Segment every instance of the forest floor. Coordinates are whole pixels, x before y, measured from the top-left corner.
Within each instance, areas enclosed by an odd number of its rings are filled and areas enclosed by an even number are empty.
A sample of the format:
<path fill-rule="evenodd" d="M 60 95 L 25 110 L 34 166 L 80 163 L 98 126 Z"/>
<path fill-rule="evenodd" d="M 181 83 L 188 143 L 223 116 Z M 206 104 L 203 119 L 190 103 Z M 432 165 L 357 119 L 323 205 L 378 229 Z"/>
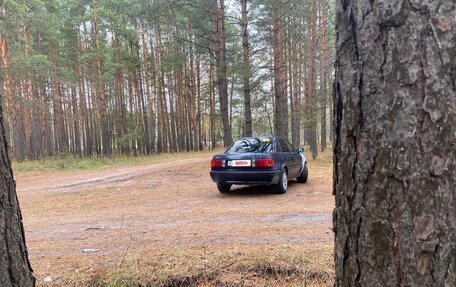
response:
<path fill-rule="evenodd" d="M 187 154 L 182 160 L 177 156 L 151 163 L 126 164 L 121 166 L 79 170 L 57 171 L 15 170 L 17 189 L 22 211 L 30 260 L 39 286 L 274 286 L 331 286 L 333 282 L 333 248 L 332 215 L 334 199 L 331 193 L 332 179 L 331 152 L 327 151 L 316 160 L 309 160 L 309 180 L 306 184 L 290 183 L 287 193 L 283 195 L 274 194 L 268 187 L 235 187 L 229 194 L 220 194 L 209 176 L 210 152 Z"/>

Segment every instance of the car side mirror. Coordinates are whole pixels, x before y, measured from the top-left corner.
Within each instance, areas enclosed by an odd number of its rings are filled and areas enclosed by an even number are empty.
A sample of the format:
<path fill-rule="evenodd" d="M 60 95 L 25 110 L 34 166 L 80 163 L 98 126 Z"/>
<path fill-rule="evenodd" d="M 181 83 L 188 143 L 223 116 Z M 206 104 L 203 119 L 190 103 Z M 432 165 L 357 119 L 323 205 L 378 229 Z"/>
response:
<path fill-rule="evenodd" d="M 304 152 L 304 148 L 303 147 L 299 147 L 298 152 L 299 153 L 300 153 Z"/>

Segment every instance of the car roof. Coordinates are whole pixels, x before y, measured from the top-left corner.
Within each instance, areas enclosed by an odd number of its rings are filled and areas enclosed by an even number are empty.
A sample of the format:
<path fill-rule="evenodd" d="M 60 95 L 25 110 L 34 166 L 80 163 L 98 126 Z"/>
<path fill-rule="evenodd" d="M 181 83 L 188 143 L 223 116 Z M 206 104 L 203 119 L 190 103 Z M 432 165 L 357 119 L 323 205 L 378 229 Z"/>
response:
<path fill-rule="evenodd" d="M 263 135 L 259 136 L 252 136 L 240 137 L 237 139 L 248 138 L 272 138 L 270 139 L 275 138 L 279 138 L 276 136 L 270 136 L 266 135 Z"/>
<path fill-rule="evenodd" d="M 267 138 L 272 139 L 270 140 L 275 140 L 280 137 L 272 136 L 267 136 L 261 135 L 263 136 L 254 137 L 256 136 L 240 137 L 235 140 L 250 139 L 262 139 L 260 140 Z"/>

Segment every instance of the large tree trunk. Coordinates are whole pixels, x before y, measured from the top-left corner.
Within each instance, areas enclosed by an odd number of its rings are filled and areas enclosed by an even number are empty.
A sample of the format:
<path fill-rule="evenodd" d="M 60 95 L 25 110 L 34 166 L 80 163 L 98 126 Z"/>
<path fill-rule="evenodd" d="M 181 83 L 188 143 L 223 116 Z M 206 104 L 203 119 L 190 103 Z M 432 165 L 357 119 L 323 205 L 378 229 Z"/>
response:
<path fill-rule="evenodd" d="M 455 0 L 413 1 L 360 0 L 356 1 L 339 1 L 337 9 L 337 52 L 335 90 L 335 120 L 334 191 L 336 198 L 336 208 L 334 212 L 336 286 L 455 286 L 456 282 L 456 124 L 456 49 L 456 28 L 454 24 L 456 5 Z"/>
<path fill-rule="evenodd" d="M 0 180 L 0 279 L 0 285 L 5 287 L 14 286 L 21 287 L 34 286 L 35 280 L 32 274 L 32 269 L 28 257 L 27 249 L 25 244 L 24 231 L 21 214 L 17 198 L 10 161 L 8 153 L 5 132 L 3 125 L 3 114 L 2 107 L 0 107 L 0 155 L 1 153 L 0 166 L 1 173 Z"/>

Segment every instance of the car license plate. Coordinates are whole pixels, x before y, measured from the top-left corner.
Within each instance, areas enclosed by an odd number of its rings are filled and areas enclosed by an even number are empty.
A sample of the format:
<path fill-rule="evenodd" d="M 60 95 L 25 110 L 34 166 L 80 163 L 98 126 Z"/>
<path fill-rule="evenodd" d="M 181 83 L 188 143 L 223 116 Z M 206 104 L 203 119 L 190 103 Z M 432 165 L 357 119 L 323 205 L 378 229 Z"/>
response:
<path fill-rule="evenodd" d="M 228 161 L 228 166 L 235 167 L 250 167 L 251 165 L 251 160 L 231 160 L 233 161 Z"/>

